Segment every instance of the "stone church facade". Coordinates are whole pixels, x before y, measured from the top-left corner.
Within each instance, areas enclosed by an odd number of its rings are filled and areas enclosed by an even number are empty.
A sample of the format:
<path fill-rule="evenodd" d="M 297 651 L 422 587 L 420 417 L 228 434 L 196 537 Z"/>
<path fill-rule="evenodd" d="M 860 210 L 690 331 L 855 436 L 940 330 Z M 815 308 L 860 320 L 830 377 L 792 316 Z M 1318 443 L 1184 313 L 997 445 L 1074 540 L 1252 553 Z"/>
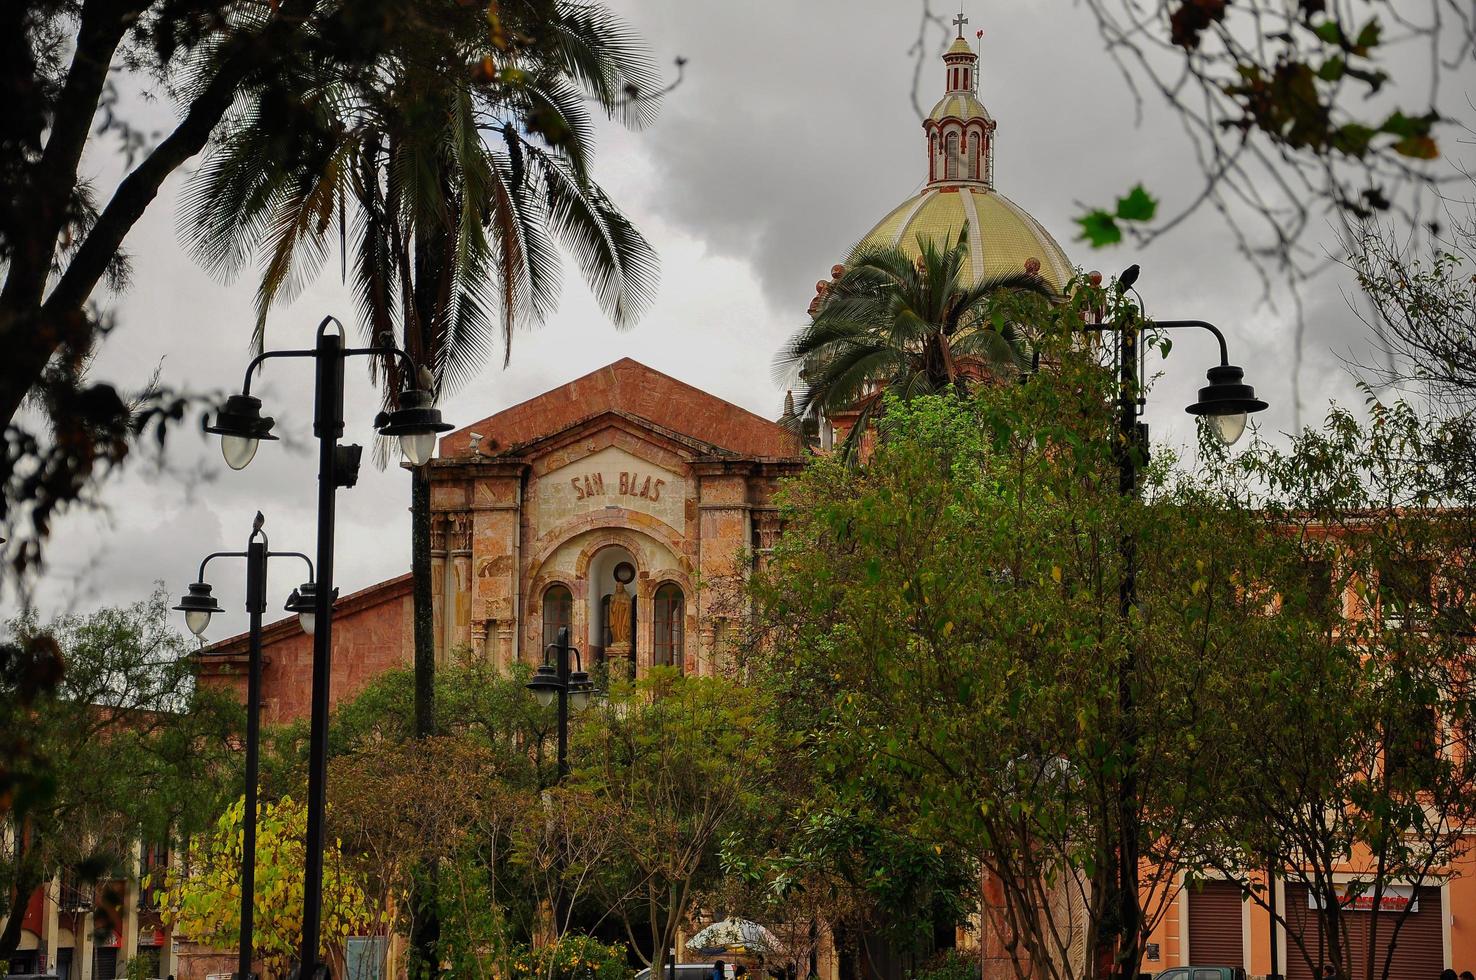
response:
<path fill-rule="evenodd" d="M 606 662 L 641 675 L 656 664 L 703 676 L 723 670 L 746 613 L 742 585 L 779 533 L 779 515 L 774 497 L 780 481 L 804 466 L 800 440 L 789 429 L 627 358 L 445 436 L 432 463 L 432 566 L 437 660 L 465 655 L 505 668 L 516 661 L 535 665 L 563 626 L 588 664 Z M 339 598 L 335 613 L 332 699 L 350 699 L 379 673 L 414 661 L 408 574 Z M 288 618 L 264 630 L 264 720 L 272 724 L 307 715 L 312 641 Z M 202 675 L 214 683 L 244 688 L 246 637 L 237 636 L 207 647 L 200 658 Z M 621 638 L 611 626 L 629 624 Z"/>

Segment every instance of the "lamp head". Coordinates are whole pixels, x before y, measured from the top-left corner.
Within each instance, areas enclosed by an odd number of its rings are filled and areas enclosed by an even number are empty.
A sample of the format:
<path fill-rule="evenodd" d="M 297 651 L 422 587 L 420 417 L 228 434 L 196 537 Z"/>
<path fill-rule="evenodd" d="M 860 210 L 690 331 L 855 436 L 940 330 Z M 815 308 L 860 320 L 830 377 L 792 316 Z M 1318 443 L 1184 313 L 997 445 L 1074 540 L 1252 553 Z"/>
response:
<path fill-rule="evenodd" d="M 582 669 L 571 672 L 569 681 L 570 707 L 577 713 L 581 712 L 588 707 L 595 693 L 595 689 L 588 673 Z"/>
<path fill-rule="evenodd" d="M 178 604 L 173 609 L 184 612 L 187 626 L 195 636 L 201 636 L 208 626 L 212 615 L 222 611 L 217 601 L 213 596 L 211 586 L 203 581 L 190 584 L 186 595 L 182 596 Z"/>
<path fill-rule="evenodd" d="M 301 629 L 310 636 L 315 634 L 317 603 L 317 584 L 313 581 L 309 581 L 294 589 L 284 606 L 285 611 L 297 613 Z M 336 601 L 338 590 L 334 589 L 332 599 Z"/>
<path fill-rule="evenodd" d="M 242 469 L 252 460 L 261 440 L 277 440 L 270 432 L 274 425 L 274 418 L 261 416 L 261 400 L 251 395 L 237 394 L 229 397 L 224 406 L 217 411 L 213 424 L 205 426 L 205 431 L 220 435 L 222 439 L 222 451 L 226 461 L 233 469 Z"/>
<path fill-rule="evenodd" d="M 439 410 L 434 407 L 431 392 L 419 389 L 406 389 L 400 396 L 400 407 L 384 415 L 385 422 L 378 428 L 381 435 L 399 437 L 403 453 L 412 466 L 422 466 L 434 455 L 436 434 L 454 429 L 452 424 L 443 421 Z"/>
<path fill-rule="evenodd" d="M 1268 407 L 1267 403 L 1256 398 L 1254 387 L 1243 383 L 1243 370 L 1236 366 L 1223 364 L 1207 370 L 1208 385 L 1200 389 L 1197 401 L 1185 409 L 1190 414 L 1205 417 L 1222 443 L 1229 446 L 1239 439 L 1244 430 L 1248 414 L 1263 411 Z"/>
<path fill-rule="evenodd" d="M 533 677 L 527 684 L 527 688 L 533 692 L 540 706 L 546 707 L 552 704 L 555 697 L 559 691 L 563 689 L 563 684 L 559 681 L 558 673 L 553 665 L 545 663 L 537 668 Z"/>

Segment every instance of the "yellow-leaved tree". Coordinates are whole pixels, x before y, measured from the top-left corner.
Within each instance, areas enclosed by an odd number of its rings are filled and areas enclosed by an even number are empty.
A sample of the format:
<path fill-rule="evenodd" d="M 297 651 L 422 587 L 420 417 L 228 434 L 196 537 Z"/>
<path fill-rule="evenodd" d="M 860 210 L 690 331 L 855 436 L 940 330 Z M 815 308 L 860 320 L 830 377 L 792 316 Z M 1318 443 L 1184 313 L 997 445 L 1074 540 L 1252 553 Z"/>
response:
<path fill-rule="evenodd" d="M 153 884 L 161 889 L 161 914 L 165 922 L 192 941 L 220 949 L 237 949 L 240 926 L 240 874 L 245 798 L 233 803 L 216 823 L 214 831 L 190 844 L 188 861 L 181 867 L 169 867 Z M 290 797 L 258 805 L 253 936 L 254 953 L 267 977 L 285 977 L 298 956 L 301 941 L 304 899 L 306 807 Z M 346 938 L 363 934 L 374 920 L 365 884 L 343 856 L 339 842 L 331 842 L 324 852 L 323 910 L 320 955 L 335 965 L 334 973 L 340 976 Z"/>

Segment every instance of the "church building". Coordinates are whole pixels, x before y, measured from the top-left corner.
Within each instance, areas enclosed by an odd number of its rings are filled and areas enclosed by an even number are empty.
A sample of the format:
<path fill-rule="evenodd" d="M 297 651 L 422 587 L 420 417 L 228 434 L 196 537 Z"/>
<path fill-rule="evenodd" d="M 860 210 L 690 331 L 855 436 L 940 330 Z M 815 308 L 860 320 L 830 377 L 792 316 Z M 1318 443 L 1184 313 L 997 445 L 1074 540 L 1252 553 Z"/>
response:
<path fill-rule="evenodd" d="M 504 667 L 514 662 L 537 663 L 563 626 L 588 663 L 609 662 L 639 676 L 655 664 L 703 676 L 717 671 L 745 610 L 741 584 L 779 532 L 774 496 L 779 481 L 805 465 L 799 437 L 791 430 L 629 359 L 624 359 L 445 436 L 430 466 L 435 639 L 438 660 L 467 655 Z M 334 618 L 333 701 L 351 698 L 378 673 L 413 661 L 411 585 L 408 574 L 340 598 Z M 267 627 L 264 636 L 264 722 L 275 723 L 307 715 L 311 670 L 311 639 L 292 618 Z M 244 688 L 245 635 L 207 647 L 201 658 L 203 678 Z"/>

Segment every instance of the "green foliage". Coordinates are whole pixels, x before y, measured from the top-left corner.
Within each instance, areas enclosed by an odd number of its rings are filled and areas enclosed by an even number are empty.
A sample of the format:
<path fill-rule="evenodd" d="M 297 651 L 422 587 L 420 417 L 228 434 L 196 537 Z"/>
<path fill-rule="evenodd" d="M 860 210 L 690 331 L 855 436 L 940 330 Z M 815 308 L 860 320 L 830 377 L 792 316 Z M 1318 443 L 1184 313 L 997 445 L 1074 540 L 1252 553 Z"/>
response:
<path fill-rule="evenodd" d="M 1137 184 L 1125 196 L 1118 198 L 1114 210 L 1092 209 L 1074 220 L 1081 226 L 1080 239 L 1087 241 L 1094 249 L 1119 243 L 1124 236 L 1120 222 L 1131 223 L 1146 223 L 1152 221 L 1157 212 L 1158 200 L 1150 195 L 1141 184 Z"/>
<path fill-rule="evenodd" d="M 981 968 L 978 958 L 970 956 L 956 949 L 949 949 L 925 962 L 922 968 L 911 973 L 910 980 L 976 980 L 980 976 Z"/>
<path fill-rule="evenodd" d="M 155 885 L 162 887 L 161 915 L 165 923 L 206 946 L 229 949 L 239 943 L 241 886 L 240 876 L 244 798 L 223 812 L 211 833 L 191 843 L 188 862 L 167 868 Z M 286 797 L 258 806 L 254 906 L 254 953 L 271 973 L 283 975 L 297 956 L 302 938 L 307 807 Z M 324 851 L 323 911 L 320 955 L 341 956 L 346 937 L 362 934 L 373 918 L 363 882 L 347 865 L 339 846 L 331 843 Z"/>
<path fill-rule="evenodd" d="M 521 948 L 513 954 L 508 975 L 513 980 L 629 980 L 633 972 L 629 967 L 625 949 L 619 946 L 606 945 L 589 936 L 570 934 L 561 937 L 558 941 L 531 949 Z"/>
<path fill-rule="evenodd" d="M 1265 906 L 1268 897 L 1249 880 L 1268 859 L 1319 897 L 1322 935 L 1346 934 L 1334 877 L 1352 873 L 1362 893 L 1376 895 L 1393 885 L 1432 883 L 1461 848 L 1469 815 L 1476 810 L 1476 758 L 1458 746 L 1471 724 L 1470 597 L 1476 593 L 1476 418 L 1432 418 L 1404 402 L 1384 403 L 1370 397 L 1361 416 L 1335 407 L 1320 428 L 1304 430 L 1286 448 L 1257 441 L 1225 466 L 1215 485 L 1230 500 L 1246 496 L 1282 531 L 1293 559 L 1266 581 L 1263 595 L 1276 609 L 1252 624 L 1264 639 L 1247 643 L 1235 658 L 1236 682 L 1225 691 L 1255 723 L 1227 729 L 1210 745 L 1205 764 L 1224 773 L 1223 789 L 1204 818 L 1218 829 L 1204 863 L 1244 883 L 1253 900 Z M 1291 950 L 1311 965 L 1329 962 L 1340 975 L 1386 976 L 1382 955 L 1337 944 Z M 1390 916 L 1380 941 L 1396 942 L 1404 919 Z"/>
<path fill-rule="evenodd" d="M 965 392 L 983 376 L 1012 375 L 1029 366 L 1029 350 L 1017 327 L 1053 294 L 1048 284 L 1037 275 L 1020 274 L 990 277 L 969 285 L 967 226 L 936 240 L 919 236 L 916 260 L 900 247 L 867 247 L 854 255 L 844 274 L 830 286 L 811 322 L 799 330 L 775 359 L 778 370 L 801 377 L 806 385 L 795 409 L 803 417 L 858 411 L 845 445 L 853 459 L 862 433 L 881 406 L 881 391 L 907 398 L 926 393 Z"/>
<path fill-rule="evenodd" d="M 1089 949 L 1109 920 L 1112 858 L 1120 830 L 1117 800 L 1126 775 L 1137 779 L 1136 835 L 1160 870 L 1144 876 L 1148 927 L 1164 913 L 1202 805 L 1215 791 L 1214 774 L 1198 765 L 1216 727 L 1241 722 L 1227 710 L 1224 668 L 1245 640 L 1246 578 L 1275 553 L 1265 523 L 1167 479 L 1166 462 L 1151 471 L 1143 506 L 1120 497 L 1112 448 L 1111 377 L 1074 329 L 1083 310 L 1074 299 L 1034 326 L 1047 370 L 1026 383 L 985 389 L 972 401 L 924 396 L 888 402 L 874 454 L 859 471 L 822 459 L 785 491 L 786 532 L 754 586 L 761 625 L 758 677 L 777 705 L 779 719 L 827 789 L 790 820 L 826 828 L 851 822 L 867 839 L 905 841 L 911 846 L 848 844 L 845 834 L 794 835 L 773 869 L 806 882 L 832 877 L 886 883 L 948 881 L 937 869 L 904 860 L 932 851 L 957 863 L 959 881 L 977 880 L 978 861 L 1003 883 L 1012 926 L 1033 962 L 1067 962 L 1060 912 L 1068 901 L 1087 914 Z M 1118 615 L 1124 534 L 1138 540 L 1138 605 L 1131 620 Z M 1120 681 L 1130 664 L 1135 711 L 1124 715 Z"/>
<path fill-rule="evenodd" d="M 763 691 L 725 678 L 680 676 L 670 669 L 656 669 L 633 685 L 617 685 L 606 708 L 587 714 L 578 734 L 569 789 L 587 797 L 586 810 L 596 813 L 609 847 L 591 866 L 596 875 L 593 896 L 630 928 L 645 927 L 655 952 L 654 970 L 661 966 L 677 932 L 703 890 L 715 886 L 723 873 L 717 856 L 722 839 L 774 803 L 767 790 L 776 774 L 774 719 Z"/>
<path fill-rule="evenodd" d="M 23 846 L 0 850 L 0 903 L 8 901 L 13 886 L 21 896 L 65 868 L 76 868 L 82 880 L 134 876 L 133 849 L 139 840 L 164 841 L 205 827 L 237 788 L 236 757 L 231 741 L 239 729 L 240 709 L 227 694 L 195 688 L 189 643 L 173 628 L 168 597 L 160 587 L 146 600 L 81 616 L 62 616 L 45 625 L 26 615 L 6 624 L 17 650 L 29 652 L 0 683 L 3 712 L 18 710 L 19 729 L 6 729 L 5 739 L 24 733 L 24 752 L 8 759 L 14 784 L 25 791 L 12 797 L 14 817 L 27 825 Z"/>

